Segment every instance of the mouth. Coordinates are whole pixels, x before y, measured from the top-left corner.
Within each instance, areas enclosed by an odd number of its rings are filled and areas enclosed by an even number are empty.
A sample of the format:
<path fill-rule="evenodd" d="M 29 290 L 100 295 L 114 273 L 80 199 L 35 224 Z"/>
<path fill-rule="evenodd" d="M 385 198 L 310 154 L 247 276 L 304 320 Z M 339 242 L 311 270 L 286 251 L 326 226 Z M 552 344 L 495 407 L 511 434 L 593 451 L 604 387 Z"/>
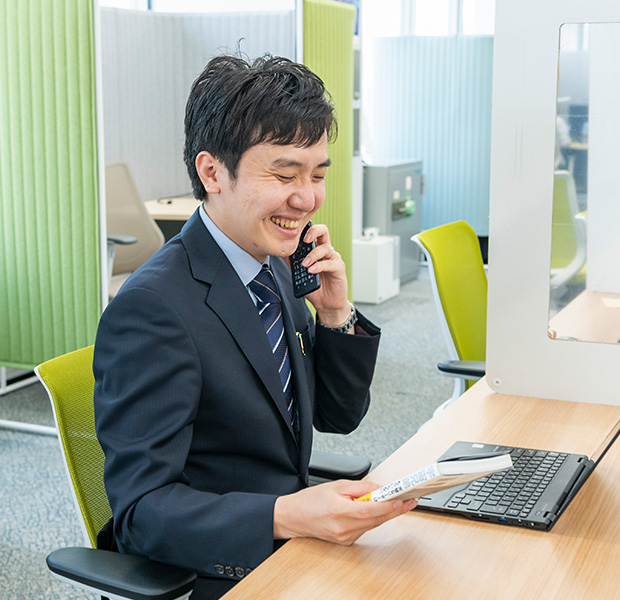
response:
<path fill-rule="evenodd" d="M 274 217 L 271 217 L 271 222 L 283 229 L 288 230 L 292 230 L 298 228 L 301 222 L 302 221 L 296 220 L 291 220 Z"/>

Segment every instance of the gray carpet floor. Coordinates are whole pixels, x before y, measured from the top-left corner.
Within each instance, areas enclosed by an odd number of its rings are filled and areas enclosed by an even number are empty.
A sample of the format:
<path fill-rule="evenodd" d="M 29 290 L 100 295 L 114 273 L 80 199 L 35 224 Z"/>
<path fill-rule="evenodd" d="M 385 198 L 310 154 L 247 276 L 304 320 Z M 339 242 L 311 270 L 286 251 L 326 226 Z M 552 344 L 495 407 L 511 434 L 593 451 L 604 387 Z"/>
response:
<path fill-rule="evenodd" d="M 446 357 L 427 274 L 422 268 L 419 278 L 403 286 L 398 296 L 379 305 L 358 305 L 359 309 L 383 329 L 379 358 L 371 391 L 372 401 L 368 415 L 360 427 L 350 435 L 316 434 L 315 445 L 317 449 L 367 456 L 376 466 L 414 434 L 418 427 L 432 416 L 433 409 L 452 394 L 452 380 L 439 376 L 435 364 Z M 55 438 L 0 429 L 0 600 L 72 600 L 95 599 L 95 595 L 74 588 L 51 577 L 45 566 L 45 556 L 55 548 L 83 544 L 81 529 L 71 496 L 58 442 Z M 53 426 L 53 418 L 44 389 L 38 383 L 0 397 L 0 418 Z"/>

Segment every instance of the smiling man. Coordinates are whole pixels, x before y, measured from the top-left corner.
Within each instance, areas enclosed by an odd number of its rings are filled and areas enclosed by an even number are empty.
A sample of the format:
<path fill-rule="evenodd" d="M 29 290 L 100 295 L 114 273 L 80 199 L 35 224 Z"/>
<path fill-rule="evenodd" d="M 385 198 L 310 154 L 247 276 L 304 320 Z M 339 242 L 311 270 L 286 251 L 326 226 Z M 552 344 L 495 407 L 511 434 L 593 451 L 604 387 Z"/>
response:
<path fill-rule="evenodd" d="M 325 200 L 325 178 L 329 170 L 328 141 L 337 133 L 334 113 L 320 79 L 303 66 L 282 58 L 265 56 L 251 63 L 225 55 L 212 60 L 192 86 L 187 106 L 185 159 L 195 195 L 202 203 L 182 230 L 128 280 L 102 316 L 94 349 L 96 432 L 106 455 L 105 484 L 114 517 L 100 534 L 100 546 L 189 567 L 200 573 L 191 599 L 218 598 L 273 552 L 284 539 L 307 536 L 342 544 L 352 544 L 362 533 L 414 507 L 416 502 L 360 503 L 353 499 L 379 487 L 369 482 L 338 481 L 308 488 L 308 471 L 313 429 L 346 434 L 356 428 L 368 410 L 370 386 L 379 342 L 379 330 L 349 304 L 345 265 L 331 245 L 327 226 L 315 223 L 304 238 L 317 244 L 304 261 L 310 272 L 321 274 L 321 287 L 307 296 L 316 310 L 316 324 L 303 299 L 294 298 L 288 258 L 296 249 L 303 229 Z"/>

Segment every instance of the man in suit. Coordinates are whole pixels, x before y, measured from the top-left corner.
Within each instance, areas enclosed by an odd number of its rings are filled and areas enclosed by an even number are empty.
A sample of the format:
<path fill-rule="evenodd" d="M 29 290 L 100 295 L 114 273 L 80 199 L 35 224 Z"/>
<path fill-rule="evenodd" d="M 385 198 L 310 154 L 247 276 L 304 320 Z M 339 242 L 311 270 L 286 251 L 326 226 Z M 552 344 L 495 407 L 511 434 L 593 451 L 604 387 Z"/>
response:
<path fill-rule="evenodd" d="M 316 310 L 316 325 L 304 301 L 293 296 L 288 258 L 297 247 L 302 230 L 325 199 L 328 138 L 335 135 L 336 121 L 321 80 L 303 66 L 281 58 L 263 57 L 252 63 L 230 56 L 214 58 L 192 86 L 187 106 L 185 159 L 196 198 L 203 201 L 182 231 L 132 275 L 102 316 L 94 349 L 96 433 L 106 454 L 105 483 L 114 517 L 105 530 L 109 547 L 192 568 L 200 574 L 192 598 L 217 598 L 270 555 L 281 542 L 294 537 L 313 537 L 341 544 L 352 544 L 362 533 L 414 507 L 416 502 L 361 503 L 353 500 L 378 486 L 368 482 L 337 481 L 308 488 L 308 470 L 313 426 L 322 431 L 347 433 L 355 429 L 367 411 L 380 331 L 348 303 L 345 264 L 331 245 L 327 226 L 314 224 L 304 238 L 317 243 L 303 263 L 321 276 L 321 288 L 307 296 Z M 265 268 L 273 275 L 275 292 L 279 297 L 285 359 L 276 361 L 260 312 L 266 303 L 252 281 Z"/>

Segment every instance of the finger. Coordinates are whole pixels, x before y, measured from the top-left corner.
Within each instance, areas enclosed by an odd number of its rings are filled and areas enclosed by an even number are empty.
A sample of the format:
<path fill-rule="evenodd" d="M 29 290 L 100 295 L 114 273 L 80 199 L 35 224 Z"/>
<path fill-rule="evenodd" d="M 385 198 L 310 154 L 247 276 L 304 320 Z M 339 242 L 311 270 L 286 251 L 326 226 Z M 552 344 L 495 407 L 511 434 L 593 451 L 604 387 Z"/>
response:
<path fill-rule="evenodd" d="M 388 505 L 389 512 L 376 516 L 369 516 L 359 521 L 357 525 L 352 525 L 345 535 L 336 541 L 342 544 L 349 545 L 355 542 L 364 533 L 381 525 L 392 519 L 402 515 L 414 509 L 418 504 L 416 500 L 410 500 L 404 502 L 398 501 L 394 502 L 376 503 L 371 503 L 375 505 Z M 369 512 L 373 512 L 371 509 Z"/>
<path fill-rule="evenodd" d="M 366 509 L 360 512 L 360 517 L 372 519 L 386 517 L 391 519 L 390 515 L 397 515 L 406 512 L 417 505 L 417 501 L 415 500 L 404 501 L 400 500 L 399 500 L 377 502 L 373 501 L 367 502 L 360 502 L 360 504 L 364 504 Z"/>
<path fill-rule="evenodd" d="M 406 501 L 399 501 L 375 503 L 372 504 L 388 504 L 387 511 L 369 518 L 368 529 L 373 528 L 414 509 L 418 504 L 416 500 L 410 500 Z"/>
<path fill-rule="evenodd" d="M 301 263 L 307 268 L 314 266 L 321 265 L 320 269 L 314 272 L 331 271 L 337 270 L 340 267 L 342 262 L 340 254 L 331 246 L 318 246 L 307 255 Z"/>
<path fill-rule="evenodd" d="M 332 248 L 329 231 L 326 225 L 320 224 L 317 225 L 313 225 L 308 231 L 303 240 L 307 243 L 312 243 L 313 241 L 317 244 L 315 249 L 322 249 L 326 250 Z"/>
<path fill-rule="evenodd" d="M 368 480 L 354 480 L 340 479 L 324 485 L 327 485 L 334 487 L 337 492 L 342 496 L 346 496 L 352 499 L 362 496 L 381 487 L 378 483 Z"/>
<path fill-rule="evenodd" d="M 317 260 L 329 260 L 334 258 L 339 255 L 333 246 L 321 245 L 316 247 L 315 252 L 318 256 Z"/>
<path fill-rule="evenodd" d="M 304 237 L 304 241 L 307 243 L 311 243 L 312 241 L 316 241 L 318 245 L 322 244 L 329 243 L 329 231 L 326 225 L 322 224 L 315 224 L 309 228 Z"/>
<path fill-rule="evenodd" d="M 324 245 L 318 246 L 318 244 L 315 248 L 308 253 L 302 262 L 305 266 L 309 266 L 314 263 L 323 260 L 330 259 L 335 255 L 335 251 L 332 246 L 328 246 Z"/>
<path fill-rule="evenodd" d="M 336 251 L 331 259 L 326 259 L 318 260 L 307 266 L 308 270 L 312 273 L 343 273 L 345 270 L 344 263 L 338 253 Z"/>
<path fill-rule="evenodd" d="M 359 502 L 359 504 L 364 504 L 365 508 L 358 512 L 356 516 L 358 520 L 358 527 L 363 527 L 370 529 L 382 524 L 389 520 L 406 513 L 413 509 L 417 506 L 417 500 L 411 500 L 405 501 L 395 500 L 397 501 L 375 502 Z"/>

